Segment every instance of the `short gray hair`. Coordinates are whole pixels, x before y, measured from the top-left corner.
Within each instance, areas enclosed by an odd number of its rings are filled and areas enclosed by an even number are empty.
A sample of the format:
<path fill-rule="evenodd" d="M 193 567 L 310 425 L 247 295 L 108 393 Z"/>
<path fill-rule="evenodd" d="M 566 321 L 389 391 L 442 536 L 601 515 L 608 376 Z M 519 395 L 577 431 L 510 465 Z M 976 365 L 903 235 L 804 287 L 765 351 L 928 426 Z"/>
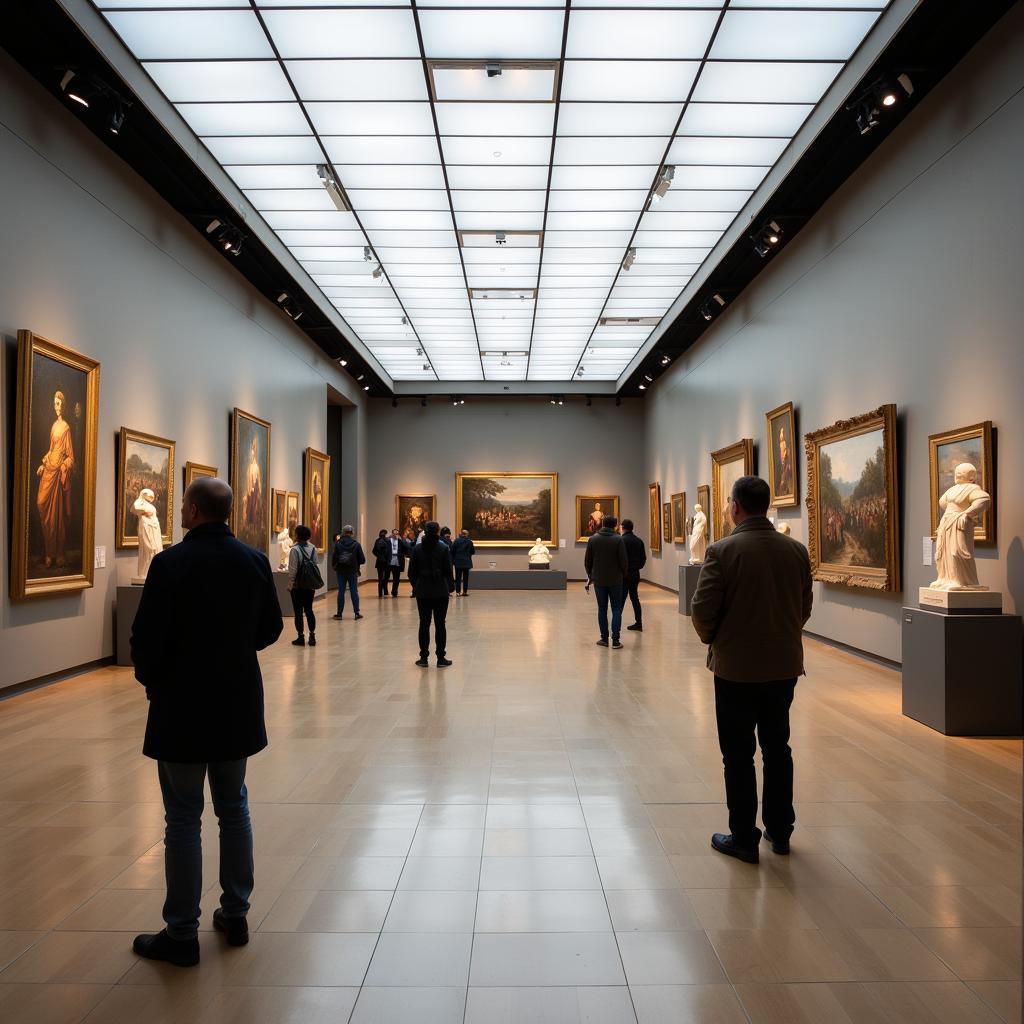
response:
<path fill-rule="evenodd" d="M 354 529 L 352 525 L 345 525 L 343 528 L 343 534 L 349 535 L 354 533 Z"/>

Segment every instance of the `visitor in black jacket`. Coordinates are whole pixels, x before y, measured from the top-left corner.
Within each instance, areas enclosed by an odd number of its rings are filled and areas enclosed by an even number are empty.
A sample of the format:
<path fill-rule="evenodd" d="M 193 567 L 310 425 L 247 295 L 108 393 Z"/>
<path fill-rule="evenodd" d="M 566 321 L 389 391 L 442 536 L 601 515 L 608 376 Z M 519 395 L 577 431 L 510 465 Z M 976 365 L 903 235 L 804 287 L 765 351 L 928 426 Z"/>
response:
<path fill-rule="evenodd" d="M 422 541 L 414 548 L 409 560 L 409 577 L 415 592 L 419 614 L 419 637 L 420 657 L 415 664 L 421 667 L 428 667 L 431 619 L 434 624 L 437 661 L 438 667 L 447 667 L 453 663 L 446 658 L 446 617 L 450 595 L 455 588 L 452 560 L 450 548 L 440 540 L 438 522 L 431 521 L 426 524 Z"/>
<path fill-rule="evenodd" d="M 621 536 L 627 555 L 627 568 L 625 578 L 625 587 L 634 612 L 635 622 L 626 628 L 632 631 L 642 631 L 642 609 L 638 591 L 641 570 L 645 566 L 647 558 L 645 545 L 642 539 L 634 533 L 634 525 L 632 519 L 623 519 L 621 525 L 622 531 Z"/>
<path fill-rule="evenodd" d="M 611 646 L 616 649 L 623 647 L 620 640 L 621 615 L 623 600 L 623 582 L 628 564 L 626 550 L 621 537 L 616 531 L 617 518 L 607 514 L 602 520 L 602 528 L 588 539 L 584 559 L 588 579 L 587 590 L 593 582 L 598 608 L 598 619 L 600 638 L 597 645 L 608 647 L 609 641 L 608 606 L 611 605 Z"/>
<path fill-rule="evenodd" d="M 131 649 L 136 678 L 146 689 L 149 707 L 143 754 L 157 760 L 166 819 L 165 849 L 167 896 L 162 910 L 166 926 L 159 934 L 137 935 L 132 948 L 143 957 L 188 967 L 199 963 L 198 925 L 203 887 L 200 831 L 207 775 L 220 829 L 220 907 L 213 914 L 213 924 L 233 946 L 248 942 L 246 916 L 253 887 L 253 841 L 245 781 L 246 760 L 267 746 L 263 685 L 257 653 L 275 642 L 283 631 L 282 615 L 268 557 L 235 539 L 226 523 L 232 503 L 231 487 L 218 478 L 198 478 L 185 491 L 181 513 L 182 527 L 188 531 L 182 542 L 158 554 L 152 562 L 132 628 Z"/>
<path fill-rule="evenodd" d="M 475 553 L 475 547 L 470 537 L 468 530 L 463 529 L 453 543 L 453 560 L 455 572 L 455 594 L 468 596 L 468 588 L 469 574 L 473 564 L 472 557 Z"/>
<path fill-rule="evenodd" d="M 387 583 L 389 575 L 391 552 L 391 546 L 388 540 L 388 533 L 387 529 L 381 529 L 373 545 L 371 552 L 375 559 L 375 566 L 378 582 L 378 600 L 387 597 Z"/>
<path fill-rule="evenodd" d="M 361 619 L 358 589 L 358 583 L 361 567 L 367 561 L 360 544 L 354 539 L 354 529 L 350 524 L 343 527 L 341 538 L 335 542 L 332 553 L 332 564 L 338 579 L 337 602 L 337 611 L 334 618 L 339 620 L 343 618 L 346 590 L 350 591 L 355 620 Z"/>

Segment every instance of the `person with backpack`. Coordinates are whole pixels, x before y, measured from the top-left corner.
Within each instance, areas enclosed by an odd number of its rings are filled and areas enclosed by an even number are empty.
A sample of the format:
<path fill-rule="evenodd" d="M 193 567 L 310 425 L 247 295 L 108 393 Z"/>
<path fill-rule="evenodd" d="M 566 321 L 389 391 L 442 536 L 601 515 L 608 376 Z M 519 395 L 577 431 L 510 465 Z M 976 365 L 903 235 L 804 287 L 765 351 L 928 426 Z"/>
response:
<path fill-rule="evenodd" d="M 414 548 L 409 561 L 409 577 L 414 587 L 419 613 L 419 640 L 420 656 L 416 663 L 420 667 L 429 667 L 430 624 L 434 622 L 437 665 L 445 668 L 453 663 L 446 658 L 446 618 L 450 595 L 455 588 L 451 550 L 440 538 L 440 527 L 436 521 L 427 522 L 421 542 Z"/>
<path fill-rule="evenodd" d="M 360 544 L 354 539 L 354 528 L 350 525 L 345 525 L 340 539 L 335 542 L 332 552 L 332 565 L 338 578 L 337 603 L 337 612 L 333 617 L 339 620 L 343 618 L 346 589 L 350 592 L 355 620 L 361 619 L 358 589 L 358 584 L 361 567 L 367 561 Z"/>
<path fill-rule="evenodd" d="M 371 551 L 375 558 L 375 566 L 378 582 L 378 599 L 383 599 L 387 597 L 387 590 L 392 551 L 387 529 L 381 529 Z"/>
<path fill-rule="evenodd" d="M 296 543 L 289 553 L 288 571 L 289 575 L 288 588 L 291 594 L 297 638 L 291 642 L 293 646 L 306 646 L 303 617 L 308 625 L 309 637 L 309 646 L 316 646 L 316 620 L 313 610 L 313 601 L 317 590 L 323 587 L 323 580 L 318 565 L 318 554 L 315 546 L 310 542 L 311 532 L 309 527 L 301 524 L 295 527 Z"/>

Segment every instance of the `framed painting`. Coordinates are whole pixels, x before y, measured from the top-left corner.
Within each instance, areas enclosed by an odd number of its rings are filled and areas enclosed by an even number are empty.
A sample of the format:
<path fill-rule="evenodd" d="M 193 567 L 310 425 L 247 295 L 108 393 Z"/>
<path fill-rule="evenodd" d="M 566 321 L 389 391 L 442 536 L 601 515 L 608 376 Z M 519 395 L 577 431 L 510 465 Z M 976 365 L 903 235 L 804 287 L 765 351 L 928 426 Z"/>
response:
<path fill-rule="evenodd" d="M 686 492 L 678 492 L 671 495 L 672 521 L 672 530 L 671 535 L 673 543 L 685 543 L 687 534 L 687 521 Z"/>
<path fill-rule="evenodd" d="M 718 540 L 728 536 L 732 531 L 733 525 L 729 511 L 729 504 L 733 486 L 740 477 L 753 474 L 754 470 L 753 440 L 748 438 L 711 453 L 712 469 L 711 499 L 712 503 L 711 521 L 713 532 L 712 540 Z"/>
<path fill-rule="evenodd" d="M 609 515 L 619 518 L 619 495 L 576 495 L 576 542 L 586 542 L 590 537 L 601 529 L 601 523 L 604 516 Z"/>
<path fill-rule="evenodd" d="M 303 488 L 304 499 L 303 510 L 303 522 L 311 531 L 311 541 L 321 555 L 325 555 L 329 541 L 328 516 L 330 456 L 309 447 L 305 451 Z"/>
<path fill-rule="evenodd" d="M 300 502 L 298 492 L 287 491 L 286 494 L 286 524 L 288 528 L 290 538 L 294 541 L 295 528 L 299 524 L 300 508 Z"/>
<path fill-rule="evenodd" d="M 271 492 L 271 531 L 275 536 L 287 526 L 287 503 L 288 491 L 273 488 Z"/>
<path fill-rule="evenodd" d="M 9 590 L 12 601 L 75 592 L 94 586 L 95 499 L 100 375 L 100 362 L 25 330 L 19 330 L 10 580 Z"/>
<path fill-rule="evenodd" d="M 993 454 L 993 430 L 991 420 L 981 423 L 929 436 L 930 505 L 931 509 L 931 534 L 935 535 L 940 518 L 939 499 L 954 483 L 954 469 L 961 463 L 970 463 L 977 470 L 977 484 L 992 496 L 992 504 L 982 515 L 975 528 L 975 546 L 994 546 L 996 542 L 994 461 Z"/>
<path fill-rule="evenodd" d="M 663 502 L 662 509 L 662 531 L 663 543 L 667 545 L 672 542 L 673 533 L 672 510 L 672 502 Z"/>
<path fill-rule="evenodd" d="M 765 414 L 768 461 L 768 480 L 771 496 L 771 505 L 777 508 L 799 505 L 799 495 L 795 440 L 796 435 L 795 416 L 792 401 Z"/>
<path fill-rule="evenodd" d="M 708 518 L 711 511 L 711 490 L 710 485 L 699 485 L 697 489 L 697 504 L 700 504 L 702 510 Z M 688 529 L 692 533 L 693 512 L 691 511 L 688 521 Z"/>
<path fill-rule="evenodd" d="M 407 495 L 395 494 L 395 523 L 401 537 L 415 541 L 427 522 L 437 519 L 437 502 L 436 495 Z"/>
<path fill-rule="evenodd" d="M 456 534 L 462 529 L 468 529 L 476 547 L 532 547 L 538 538 L 546 545 L 557 546 L 557 473 L 527 472 L 458 472 L 456 476 Z"/>
<path fill-rule="evenodd" d="M 824 582 L 896 592 L 900 590 L 900 575 L 896 470 L 896 406 L 891 404 L 805 435 L 809 551 L 813 578 Z"/>
<path fill-rule="evenodd" d="M 235 407 L 232 416 L 230 471 L 230 483 L 234 496 L 231 515 L 231 527 L 236 537 L 244 543 L 269 555 L 270 503 L 270 491 L 268 485 L 270 457 L 271 423 Z"/>
<path fill-rule="evenodd" d="M 151 493 L 145 497 L 155 508 L 164 546 L 172 544 L 173 512 L 173 481 L 175 442 L 170 440 L 132 430 L 122 426 L 119 437 L 117 472 L 118 490 L 117 497 L 115 543 L 118 549 L 138 548 L 138 515 L 133 506 L 145 490 Z"/>
<path fill-rule="evenodd" d="M 209 466 L 190 461 L 186 461 L 183 470 L 183 483 L 185 491 L 195 479 L 202 477 L 217 477 L 218 473 L 217 467 Z"/>
<path fill-rule="evenodd" d="M 649 546 L 651 551 L 661 551 L 661 512 L 660 483 L 654 482 L 649 485 Z"/>

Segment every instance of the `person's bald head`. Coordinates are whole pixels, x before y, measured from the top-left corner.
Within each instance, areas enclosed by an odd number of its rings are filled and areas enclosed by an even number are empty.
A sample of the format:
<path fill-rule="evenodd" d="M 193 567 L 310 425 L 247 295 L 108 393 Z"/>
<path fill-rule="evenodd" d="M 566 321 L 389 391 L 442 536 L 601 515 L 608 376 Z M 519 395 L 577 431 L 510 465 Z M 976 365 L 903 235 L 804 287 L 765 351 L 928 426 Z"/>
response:
<path fill-rule="evenodd" d="M 190 484 L 184 493 L 181 517 L 183 529 L 189 530 L 205 523 L 225 523 L 230 514 L 233 497 L 232 489 L 224 480 L 214 477 L 199 477 Z"/>

